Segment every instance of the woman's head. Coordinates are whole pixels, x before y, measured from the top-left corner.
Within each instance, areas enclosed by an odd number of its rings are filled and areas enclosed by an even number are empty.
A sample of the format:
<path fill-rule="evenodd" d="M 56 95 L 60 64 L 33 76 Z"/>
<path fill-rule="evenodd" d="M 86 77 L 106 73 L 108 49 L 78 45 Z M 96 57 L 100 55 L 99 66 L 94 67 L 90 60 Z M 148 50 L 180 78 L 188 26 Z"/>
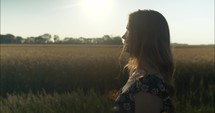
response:
<path fill-rule="evenodd" d="M 140 55 L 141 47 L 145 46 L 143 47 L 146 49 L 148 49 L 150 47 L 161 44 L 165 45 L 169 46 L 168 45 L 170 42 L 169 30 L 167 22 L 165 18 L 159 12 L 151 10 L 139 10 L 135 12 L 134 12 L 129 15 L 129 19 L 126 29 L 127 27 L 127 31 L 123 37 L 124 38 L 126 38 L 125 41 L 127 43 L 128 49 L 127 47 L 127 52 L 129 52 L 132 57 L 137 57 Z"/>
<path fill-rule="evenodd" d="M 130 59 L 128 64 L 128 68 L 132 71 L 136 68 L 139 67 L 143 69 L 147 72 L 149 69 L 153 69 L 160 72 L 164 77 L 167 81 L 172 76 L 173 70 L 173 62 L 172 55 L 170 47 L 170 36 L 168 24 L 164 16 L 158 12 L 157 11 L 149 10 L 139 10 L 135 12 L 134 12 L 129 15 L 129 18 L 127 27 L 127 31 L 123 37 L 125 40 L 124 48 L 130 55 Z"/>

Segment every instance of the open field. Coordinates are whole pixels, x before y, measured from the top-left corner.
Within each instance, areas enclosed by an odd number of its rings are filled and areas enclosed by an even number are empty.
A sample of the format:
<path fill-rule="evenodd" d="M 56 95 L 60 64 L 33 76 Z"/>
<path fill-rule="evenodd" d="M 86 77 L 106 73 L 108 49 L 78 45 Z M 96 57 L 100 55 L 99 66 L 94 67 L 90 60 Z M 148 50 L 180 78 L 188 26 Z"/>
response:
<path fill-rule="evenodd" d="M 61 112 L 66 113 L 110 113 L 115 91 L 122 87 L 128 76 L 120 71 L 124 67 L 119 65 L 119 58 L 121 50 L 121 46 L 96 45 L 92 46 L 82 45 L 1 45 L 1 62 L 0 97 L 1 107 L 0 112 L 5 113 L 57 113 Z M 178 113 L 201 113 L 205 112 L 210 113 L 215 113 L 214 105 L 215 99 L 215 82 L 214 59 L 214 47 L 179 47 L 181 48 L 173 48 L 176 65 L 175 78 L 175 86 L 177 90 L 174 100 L 176 107 Z M 123 66 L 126 62 L 127 56 L 123 54 L 123 59 L 120 61 Z M 115 79 L 115 78 L 120 75 L 119 79 Z"/>

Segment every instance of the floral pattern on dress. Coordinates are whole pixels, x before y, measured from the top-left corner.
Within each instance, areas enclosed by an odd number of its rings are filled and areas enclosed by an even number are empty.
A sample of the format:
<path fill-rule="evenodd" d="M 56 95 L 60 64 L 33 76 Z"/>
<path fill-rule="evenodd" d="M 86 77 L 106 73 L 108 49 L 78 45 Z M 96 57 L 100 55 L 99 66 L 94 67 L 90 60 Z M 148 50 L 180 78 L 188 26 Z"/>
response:
<path fill-rule="evenodd" d="M 128 90 L 124 92 L 120 91 L 121 92 L 119 96 L 117 98 L 114 103 L 113 113 L 135 113 L 135 108 L 134 95 L 141 91 L 150 93 L 157 96 L 161 98 L 163 103 L 163 108 L 161 112 L 161 113 L 165 112 L 170 113 L 168 112 L 172 110 L 170 110 L 172 106 L 173 106 L 172 101 L 168 93 L 168 91 L 166 87 L 166 84 L 163 82 L 164 81 L 155 75 L 147 74 L 142 77 L 138 78 L 128 89 Z"/>

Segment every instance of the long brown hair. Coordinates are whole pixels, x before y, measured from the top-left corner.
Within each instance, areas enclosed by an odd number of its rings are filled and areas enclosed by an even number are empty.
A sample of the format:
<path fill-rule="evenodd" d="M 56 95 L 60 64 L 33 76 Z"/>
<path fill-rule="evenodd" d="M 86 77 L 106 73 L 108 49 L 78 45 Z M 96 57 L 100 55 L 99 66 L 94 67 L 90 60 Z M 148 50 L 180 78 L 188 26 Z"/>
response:
<path fill-rule="evenodd" d="M 173 80 L 174 66 L 173 58 L 170 43 L 170 34 L 168 24 L 164 16 L 158 12 L 153 10 L 139 10 L 135 12 L 134 12 L 129 15 L 129 19 L 127 28 L 129 31 L 129 36 L 130 52 L 129 50 L 130 57 L 127 65 L 125 66 L 128 68 L 130 75 L 136 69 L 134 68 L 140 67 L 146 71 L 148 67 L 152 68 L 159 71 L 164 79 L 165 83 L 166 83 L 168 88 L 169 88 L 169 92 L 171 96 L 174 94 Z"/>

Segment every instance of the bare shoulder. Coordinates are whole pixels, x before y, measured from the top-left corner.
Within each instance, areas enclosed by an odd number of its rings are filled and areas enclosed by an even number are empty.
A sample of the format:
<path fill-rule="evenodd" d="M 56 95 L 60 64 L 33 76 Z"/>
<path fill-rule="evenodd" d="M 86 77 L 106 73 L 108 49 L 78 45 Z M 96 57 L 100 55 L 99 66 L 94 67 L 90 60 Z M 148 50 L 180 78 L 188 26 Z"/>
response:
<path fill-rule="evenodd" d="M 136 112 L 134 113 L 160 113 L 162 109 L 163 105 L 162 103 L 162 99 L 157 96 L 150 93 L 144 92 L 140 92 L 136 94 L 134 98 L 135 100 L 135 110 Z"/>

